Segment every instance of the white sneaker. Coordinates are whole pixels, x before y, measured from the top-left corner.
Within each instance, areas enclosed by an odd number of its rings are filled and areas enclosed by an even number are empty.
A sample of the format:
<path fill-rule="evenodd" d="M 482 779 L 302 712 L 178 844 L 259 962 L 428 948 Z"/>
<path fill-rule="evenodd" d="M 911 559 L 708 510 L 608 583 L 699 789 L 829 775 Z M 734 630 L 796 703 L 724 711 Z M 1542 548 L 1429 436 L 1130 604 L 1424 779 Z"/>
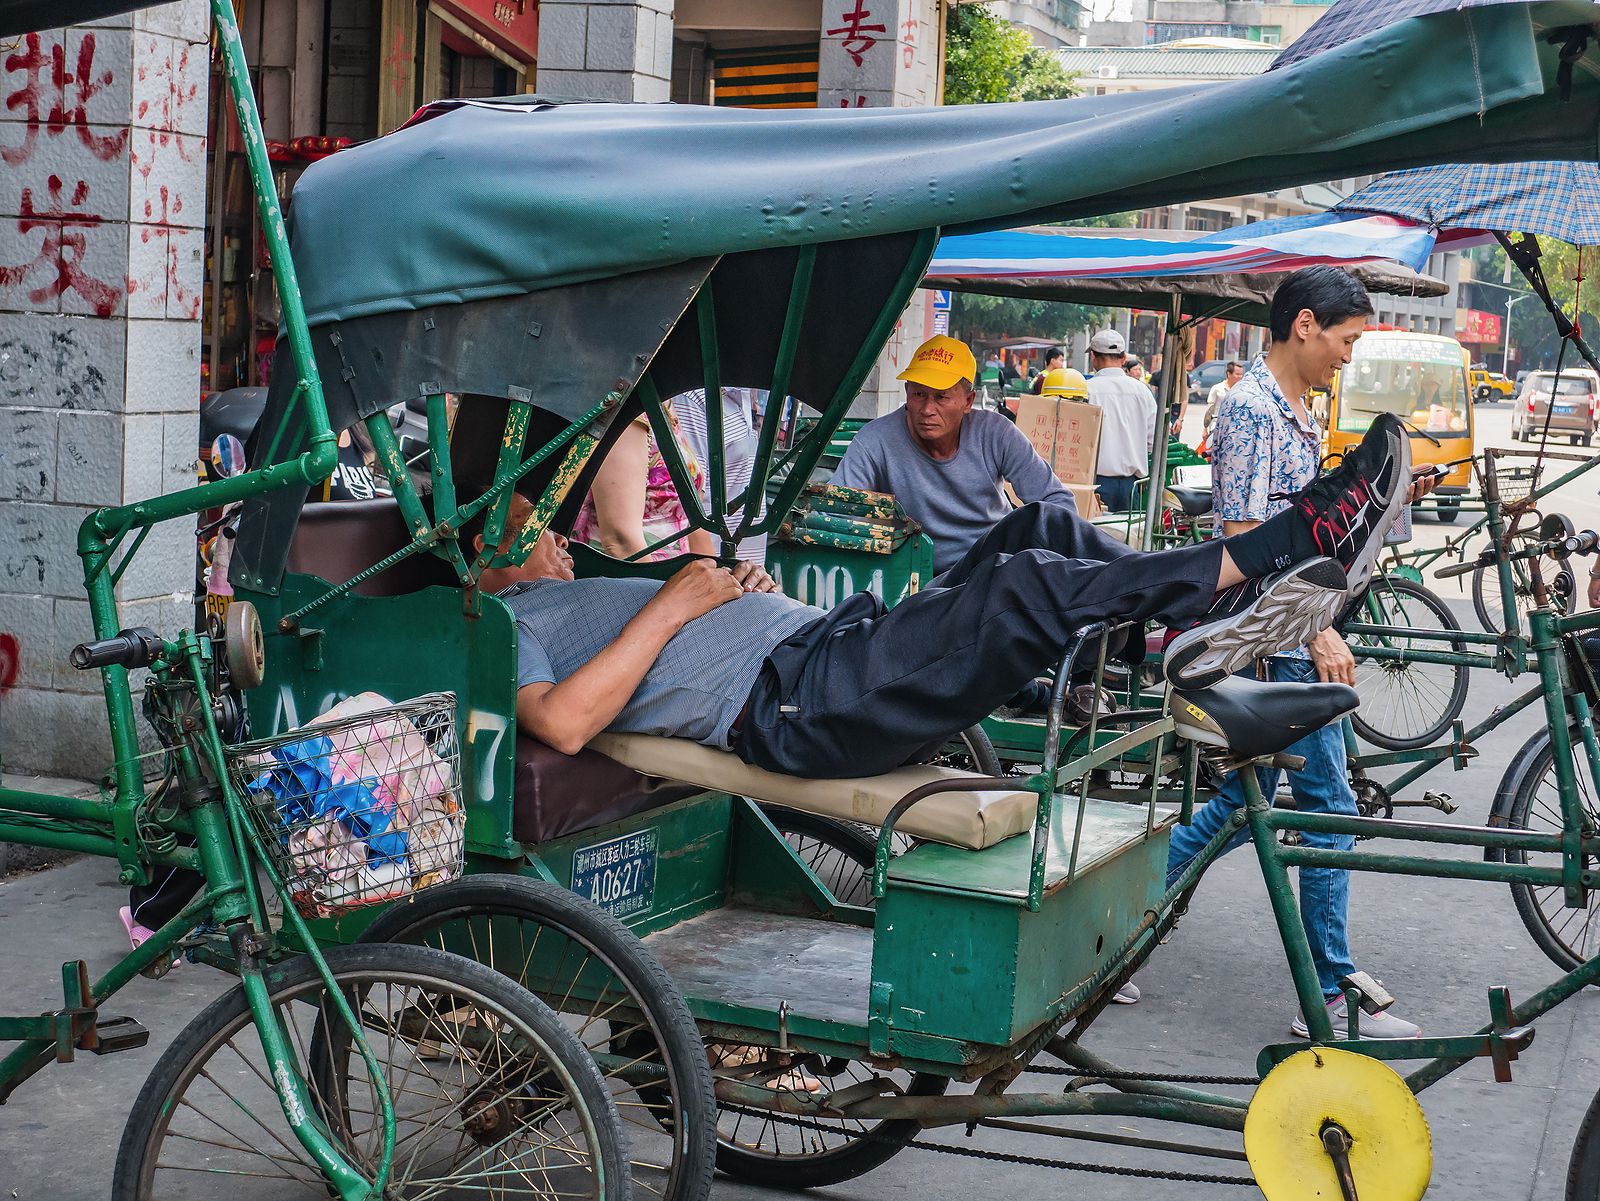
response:
<path fill-rule="evenodd" d="M 1421 1030 L 1419 1026 L 1394 1015 L 1390 1009 L 1375 1015 L 1361 1011 L 1357 1027 L 1357 1037 L 1375 1039 L 1406 1039 L 1420 1036 Z M 1344 996 L 1328 1001 L 1328 1009 L 1335 1038 L 1348 1038 L 1347 1004 Z M 1309 1038 L 1308 1026 L 1302 1014 L 1297 1013 L 1291 1025 L 1291 1031 L 1296 1037 Z"/>
<path fill-rule="evenodd" d="M 1141 992 L 1137 985 L 1129 982 L 1122 985 L 1113 996 L 1112 1001 L 1115 1003 L 1129 1005 L 1138 1003 L 1141 998 Z"/>

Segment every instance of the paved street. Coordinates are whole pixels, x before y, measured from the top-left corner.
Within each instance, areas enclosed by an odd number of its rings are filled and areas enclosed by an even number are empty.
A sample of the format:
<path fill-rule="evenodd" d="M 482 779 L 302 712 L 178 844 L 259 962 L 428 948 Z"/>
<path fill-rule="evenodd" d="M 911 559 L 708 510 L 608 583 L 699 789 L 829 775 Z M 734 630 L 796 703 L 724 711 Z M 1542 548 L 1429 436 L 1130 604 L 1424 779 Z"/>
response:
<path fill-rule="evenodd" d="M 1188 918 L 1139 978 L 1145 1000 L 1135 1007 L 1112 1007 L 1085 1043 L 1129 1067 L 1192 1073 L 1247 1074 L 1262 1043 L 1286 1041 L 1294 1004 L 1257 869 L 1247 851 L 1226 859 L 1210 873 Z M 1436 1155 L 1431 1198 L 1555 1199 L 1561 1197 L 1571 1142 L 1600 1077 L 1600 992 L 1579 995 L 1540 1024 L 1537 1042 L 1515 1067 L 1515 1083 L 1497 1086 L 1485 1061 L 1475 1062 L 1424 1095 Z M 1376 876 L 1356 879 L 1352 919 L 1358 961 L 1399 996 L 1399 1010 L 1434 1034 L 1464 1033 L 1486 1022 L 1486 987 L 1506 983 L 1521 998 L 1556 975 L 1522 928 L 1505 886 Z M 189 966 L 161 982 L 136 981 L 110 1009 L 135 1015 L 154 1032 L 146 1050 L 51 1069 L 27 1084 L 0 1114 L 0 1197 L 31 1201 L 98 1201 L 107 1196 L 115 1148 L 135 1091 L 160 1050 L 201 1005 L 229 983 L 220 974 Z M 37 1012 L 57 1004 L 60 960 L 83 954 L 97 970 L 112 961 L 125 943 L 115 912 L 123 894 L 107 861 L 85 860 L 0 885 L 0 1012 Z M 1171 1200 L 1255 1196 L 1253 1189 L 1081 1175 L 910 1151 L 866 1177 L 822 1192 L 830 1198 L 958 1201 L 1046 1190 L 1085 1198 Z M 1239 1175 L 1244 1165 L 1143 1152 L 1111 1156 L 1098 1146 L 984 1131 L 969 1141 L 960 1129 L 930 1132 L 933 1142 L 1035 1155 Z M 1479 758 L 1460 775 L 1441 769 L 1427 784 L 1451 793 L 1462 807 L 1453 821 L 1481 823 L 1504 765 L 1544 719 L 1530 711 L 1483 741 Z M 1599 479 L 1569 489 L 1560 500 L 1579 527 L 1600 525 Z M 1496 677 L 1479 677 L 1467 704 L 1468 722 L 1484 715 L 1507 691 Z M 1480 408 L 1481 444 L 1500 442 L 1509 416 L 1506 408 Z M 1101 1122 L 1098 1127 L 1158 1138 L 1184 1135 L 1151 1122 Z M 756 1197 L 759 1191 L 718 1179 L 718 1201 Z M 1468 604 L 1444 585 L 1466 627 L 1474 623 Z M 1437 538 L 1450 527 L 1418 526 L 1419 539 Z M 1034 1076 L 1023 1083 L 1033 1090 L 1061 1083 Z"/>

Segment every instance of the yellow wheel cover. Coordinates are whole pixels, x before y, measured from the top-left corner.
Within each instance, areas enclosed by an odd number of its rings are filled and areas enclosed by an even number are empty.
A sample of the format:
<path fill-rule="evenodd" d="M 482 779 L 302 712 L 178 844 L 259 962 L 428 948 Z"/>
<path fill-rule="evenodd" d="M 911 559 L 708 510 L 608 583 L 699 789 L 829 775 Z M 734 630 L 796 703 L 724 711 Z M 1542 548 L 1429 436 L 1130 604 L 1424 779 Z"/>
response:
<path fill-rule="evenodd" d="M 1332 1159 L 1322 1143 L 1322 1128 L 1330 1120 L 1343 1127 L 1352 1141 L 1349 1158 L 1359 1201 L 1420 1201 L 1432 1176 L 1431 1135 L 1419 1102 L 1400 1076 L 1384 1063 L 1356 1053 L 1331 1048 L 1311 1048 L 1293 1055 L 1271 1071 L 1253 1095 L 1244 1126 L 1245 1151 L 1257 1183 L 1267 1201 L 1339 1201 L 1341 1194 Z"/>

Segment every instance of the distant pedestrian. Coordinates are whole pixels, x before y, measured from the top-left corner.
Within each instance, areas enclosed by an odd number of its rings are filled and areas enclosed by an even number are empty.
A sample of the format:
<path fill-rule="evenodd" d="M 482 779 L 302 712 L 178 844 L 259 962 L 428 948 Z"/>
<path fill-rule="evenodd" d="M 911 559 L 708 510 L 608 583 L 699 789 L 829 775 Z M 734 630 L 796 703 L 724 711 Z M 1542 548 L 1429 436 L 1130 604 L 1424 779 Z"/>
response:
<path fill-rule="evenodd" d="M 1089 380 L 1089 401 L 1104 410 L 1095 478 L 1096 489 L 1109 512 L 1128 512 L 1131 508 L 1136 482 L 1147 474 L 1157 420 L 1157 407 L 1154 395 L 1145 384 L 1128 376 L 1124 369 L 1126 342 L 1117 330 L 1107 329 L 1094 333 L 1089 345 L 1092 374 Z"/>
<path fill-rule="evenodd" d="M 1051 371 L 1064 367 L 1064 356 L 1062 350 L 1058 348 L 1051 348 L 1045 354 L 1043 368 L 1031 383 L 1031 391 L 1036 395 L 1040 394 L 1046 377 Z"/>

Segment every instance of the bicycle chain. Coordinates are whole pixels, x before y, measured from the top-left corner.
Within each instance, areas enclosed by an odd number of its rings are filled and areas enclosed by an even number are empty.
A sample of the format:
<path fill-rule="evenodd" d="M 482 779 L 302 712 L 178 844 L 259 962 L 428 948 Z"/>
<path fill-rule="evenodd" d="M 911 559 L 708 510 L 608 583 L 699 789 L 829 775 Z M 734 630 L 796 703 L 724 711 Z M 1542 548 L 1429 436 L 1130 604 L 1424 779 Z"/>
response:
<path fill-rule="evenodd" d="M 1216 1076 L 1192 1074 L 1156 1074 L 1125 1070 L 1096 1071 L 1091 1069 L 1062 1068 L 1039 1065 L 1025 1067 L 1022 1074 L 1035 1074 L 1094 1080 L 1119 1080 L 1187 1084 L 1258 1086 L 1261 1082 L 1260 1077 L 1230 1076 Z"/>
<path fill-rule="evenodd" d="M 995 1162 L 1134 1178 L 1171 1180 L 1181 1182 L 1255 1187 L 1254 1177 L 1247 1177 L 1185 1172 L 1152 1168 L 1140 1168 L 1056 1159 L 929 1142 L 914 1138 L 905 1140 L 879 1134 L 874 1131 L 851 1132 L 850 1138 L 893 1144 L 897 1146 Z M 809 1122 L 781 1113 L 718 1102 L 722 1112 L 743 1114 L 805 1129 L 816 1130 L 816 1117 Z"/>

